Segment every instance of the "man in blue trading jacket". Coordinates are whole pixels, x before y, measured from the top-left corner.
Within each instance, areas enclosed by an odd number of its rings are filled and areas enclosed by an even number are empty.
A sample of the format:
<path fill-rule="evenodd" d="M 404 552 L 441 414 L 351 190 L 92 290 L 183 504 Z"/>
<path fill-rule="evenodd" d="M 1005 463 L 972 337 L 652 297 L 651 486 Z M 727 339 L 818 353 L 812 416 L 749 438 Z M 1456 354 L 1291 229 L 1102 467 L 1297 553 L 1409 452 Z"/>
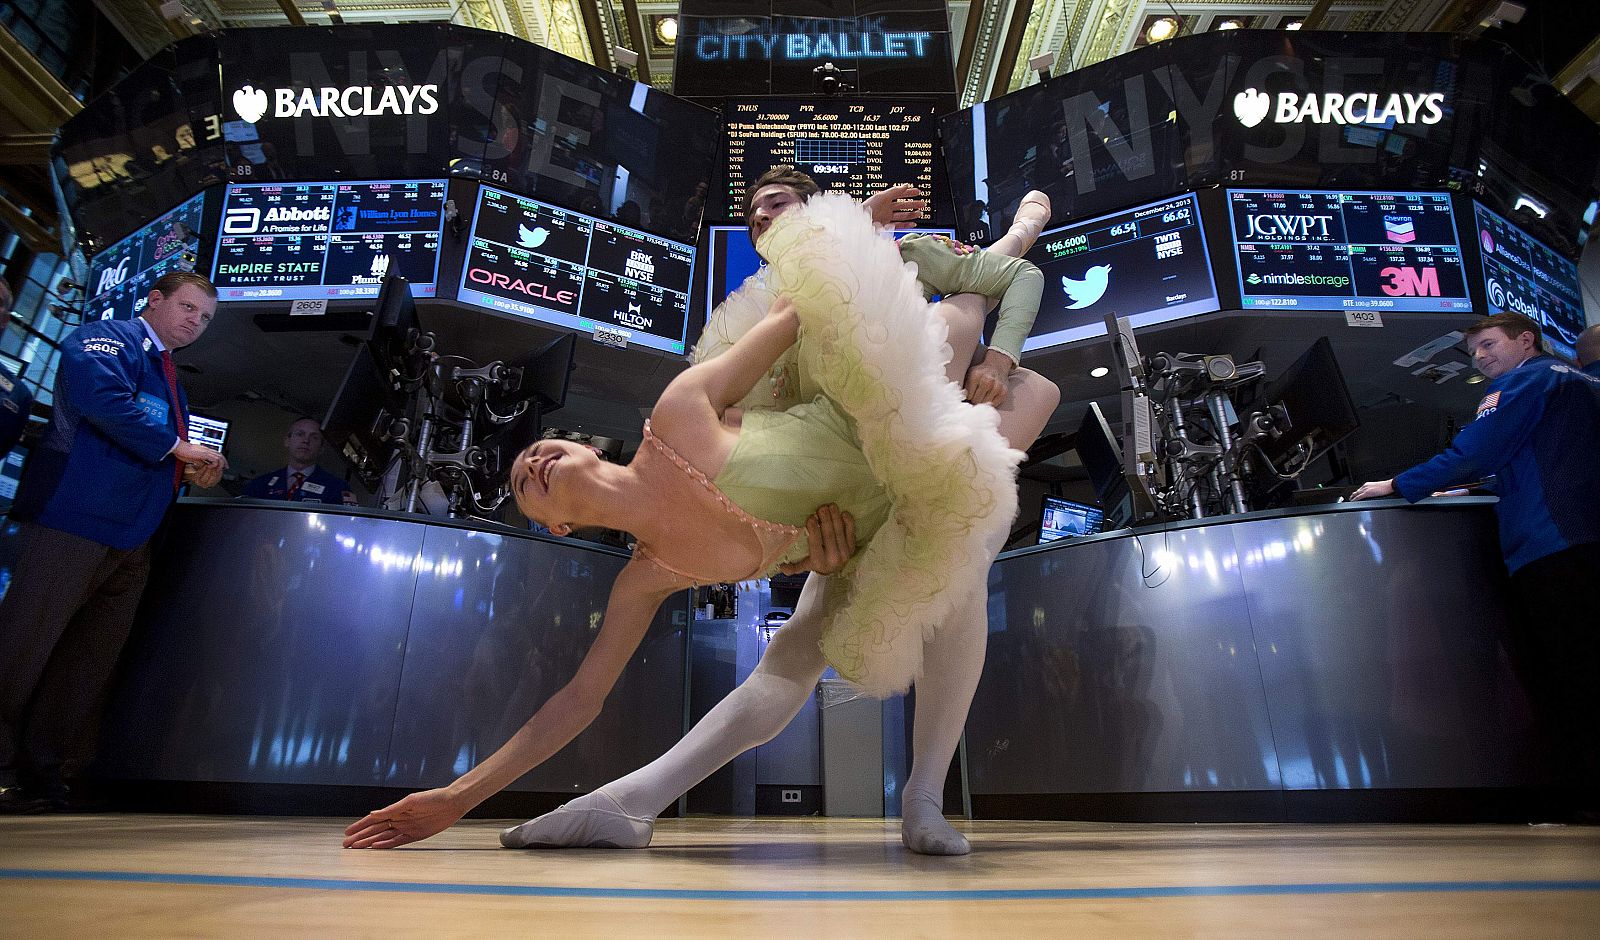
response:
<path fill-rule="evenodd" d="M 33 400 L 32 392 L 23 384 L 20 376 L 13 376 L 0 367 L 0 462 L 4 461 L 6 456 L 19 440 L 27 425 Z M 14 300 L 9 285 L 0 278 L 0 334 L 4 333 L 9 324 Z"/>
<path fill-rule="evenodd" d="M 178 384 L 170 350 L 198 340 L 216 310 L 216 289 L 200 275 L 177 272 L 162 276 L 151 289 L 145 310 L 136 320 L 88 322 L 63 339 L 51 420 L 29 462 L 11 514 L 23 522 L 17 568 L 0 609 L 0 813 L 37 812 L 71 806 L 64 779 L 77 762 L 91 753 L 103 698 L 128 634 L 148 574 L 151 539 L 184 480 L 214 486 L 226 464 L 220 454 L 186 440 L 186 398 Z"/>
<path fill-rule="evenodd" d="M 1576 345 L 1577 357 L 1580 365 L 1587 374 L 1600 377 L 1600 325 L 1595 325 L 1587 328 L 1579 335 Z"/>
<path fill-rule="evenodd" d="M 1575 789 L 1585 818 L 1600 808 L 1600 619 L 1594 612 L 1600 609 L 1600 380 L 1541 353 L 1539 326 L 1524 315 L 1504 313 L 1485 318 L 1464 332 L 1478 370 L 1491 380 L 1474 417 L 1444 453 L 1389 480 L 1365 483 L 1354 493 L 1355 500 L 1398 494 L 1414 502 L 1453 484 L 1494 476 L 1501 546 L 1510 573 L 1516 628 L 1512 649 L 1538 716 L 1562 762 L 1562 783 Z"/>
<path fill-rule="evenodd" d="M 247 484 L 240 495 L 247 498 L 355 505 L 355 496 L 344 481 L 316 464 L 323 442 L 323 435 L 319 422 L 306 416 L 291 423 L 283 442 L 288 455 L 287 467 L 256 477 Z"/>

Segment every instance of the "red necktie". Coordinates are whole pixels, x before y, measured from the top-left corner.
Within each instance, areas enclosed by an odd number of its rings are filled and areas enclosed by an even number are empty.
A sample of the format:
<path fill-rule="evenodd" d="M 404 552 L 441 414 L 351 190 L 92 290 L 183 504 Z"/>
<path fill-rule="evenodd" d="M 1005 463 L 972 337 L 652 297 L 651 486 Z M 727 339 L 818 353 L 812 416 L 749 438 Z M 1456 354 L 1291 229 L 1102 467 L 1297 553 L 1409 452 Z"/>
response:
<path fill-rule="evenodd" d="M 291 501 L 295 499 L 305 479 L 305 474 L 301 472 L 294 472 L 292 482 L 288 488 L 285 499 Z"/>
<path fill-rule="evenodd" d="M 180 440 L 187 441 L 187 421 L 180 402 L 175 365 L 169 351 L 163 350 L 161 354 L 163 370 L 167 385 L 172 409 L 177 421 L 177 429 Z M 181 486 L 184 469 L 184 461 L 178 460 L 175 467 L 174 482 L 175 491 Z"/>

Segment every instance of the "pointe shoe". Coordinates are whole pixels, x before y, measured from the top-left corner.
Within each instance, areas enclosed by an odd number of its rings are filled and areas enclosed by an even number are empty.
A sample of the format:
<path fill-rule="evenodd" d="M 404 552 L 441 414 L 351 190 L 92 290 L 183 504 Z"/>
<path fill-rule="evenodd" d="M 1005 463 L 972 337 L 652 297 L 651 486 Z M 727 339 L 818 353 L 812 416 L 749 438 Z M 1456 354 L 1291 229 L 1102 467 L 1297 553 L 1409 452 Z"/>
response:
<path fill-rule="evenodd" d="M 1021 201 L 1013 219 L 1011 230 L 1018 232 L 1030 241 L 1037 236 L 1050 219 L 1052 208 L 1049 197 L 1041 191 L 1035 190 L 1026 194 Z"/>
<path fill-rule="evenodd" d="M 654 817 L 637 817 L 626 814 L 615 799 L 603 791 L 595 791 L 540 817 L 502 831 L 500 841 L 506 848 L 553 848 L 576 847 L 609 848 L 642 848 L 648 845 L 653 835 Z"/>

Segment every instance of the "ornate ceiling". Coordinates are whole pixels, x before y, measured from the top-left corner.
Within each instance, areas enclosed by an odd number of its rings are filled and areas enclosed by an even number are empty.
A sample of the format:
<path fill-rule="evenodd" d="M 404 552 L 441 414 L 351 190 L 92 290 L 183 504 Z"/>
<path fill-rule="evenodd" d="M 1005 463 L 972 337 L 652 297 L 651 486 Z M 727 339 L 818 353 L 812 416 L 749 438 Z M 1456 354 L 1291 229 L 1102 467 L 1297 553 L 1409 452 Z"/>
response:
<path fill-rule="evenodd" d="M 1038 79 L 1028 68 L 1029 59 L 1048 54 L 1054 73 L 1085 66 L 1134 48 L 1152 18 L 1173 17 L 1181 34 L 1212 29 L 1227 20 L 1240 20 L 1252 27 L 1277 28 L 1289 20 L 1308 20 L 1321 28 L 1367 30 L 1428 30 L 1479 17 L 1487 0 L 1302 0 L 1298 2 L 1221 2 L 1190 0 L 957 0 L 948 4 L 962 105 L 983 101 Z M 655 23 L 678 12 L 677 0 L 308 0 L 180 0 L 189 16 L 164 21 L 154 0 L 97 0 L 98 5 L 146 55 L 192 29 L 279 25 L 287 23 L 452 22 L 506 32 L 608 68 L 617 66 L 611 49 L 618 45 L 640 52 L 639 77 L 670 90 L 673 48 L 658 37 Z"/>

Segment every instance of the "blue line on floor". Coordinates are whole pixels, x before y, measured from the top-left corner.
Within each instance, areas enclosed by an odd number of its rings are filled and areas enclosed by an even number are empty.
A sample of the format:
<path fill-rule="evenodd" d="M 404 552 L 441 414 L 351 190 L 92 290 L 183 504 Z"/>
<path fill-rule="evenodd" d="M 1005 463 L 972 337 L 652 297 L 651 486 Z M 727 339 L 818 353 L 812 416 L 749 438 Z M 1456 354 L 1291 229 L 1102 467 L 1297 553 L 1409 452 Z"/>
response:
<path fill-rule="evenodd" d="M 1161 886 L 1042 889 L 905 890 L 856 891 L 844 890 L 791 891 L 611 888 L 268 877 L 120 871 L 0 869 L 0 879 L 81 881 L 230 887 L 249 887 L 414 893 L 580 898 L 715 901 L 932 901 L 1061 900 L 1272 895 L 1313 895 L 1457 892 L 1600 892 L 1600 880 L 1382 882 Z"/>

